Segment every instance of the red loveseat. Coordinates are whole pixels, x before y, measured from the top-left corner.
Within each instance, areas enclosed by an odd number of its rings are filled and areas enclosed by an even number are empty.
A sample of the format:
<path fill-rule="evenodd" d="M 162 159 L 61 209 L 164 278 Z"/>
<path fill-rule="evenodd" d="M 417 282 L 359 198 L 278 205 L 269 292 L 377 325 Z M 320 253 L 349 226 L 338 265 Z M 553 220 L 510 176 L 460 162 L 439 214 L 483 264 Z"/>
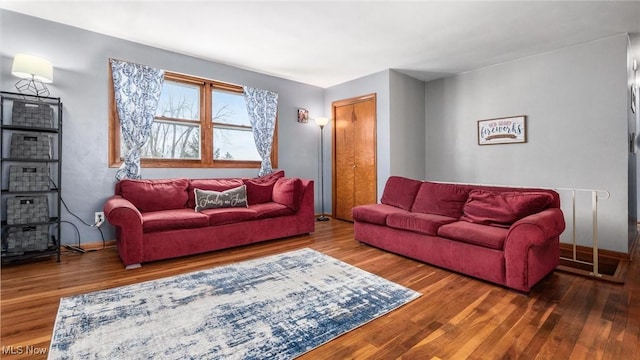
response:
<path fill-rule="evenodd" d="M 141 263 L 228 248 L 268 240 L 313 232 L 315 224 L 314 209 L 314 189 L 312 180 L 283 177 L 285 172 L 281 171 L 261 178 L 249 179 L 236 178 L 224 179 L 183 179 L 121 180 L 116 184 L 115 195 L 109 198 L 104 205 L 105 218 L 116 228 L 116 243 L 119 256 L 127 269 L 139 267 Z M 229 192 L 242 187 L 247 206 L 209 208 L 196 210 L 196 188 L 199 193 Z M 233 206 L 239 206 L 234 197 Z M 217 196 L 209 204 L 217 202 Z"/>
<path fill-rule="evenodd" d="M 380 204 L 363 205 L 353 208 L 354 228 L 356 240 L 382 249 L 524 292 L 529 292 L 533 286 L 556 268 L 559 262 L 559 236 L 565 229 L 564 215 L 560 209 L 559 195 L 553 190 L 464 185 L 430 182 L 392 176 L 387 180 Z"/>

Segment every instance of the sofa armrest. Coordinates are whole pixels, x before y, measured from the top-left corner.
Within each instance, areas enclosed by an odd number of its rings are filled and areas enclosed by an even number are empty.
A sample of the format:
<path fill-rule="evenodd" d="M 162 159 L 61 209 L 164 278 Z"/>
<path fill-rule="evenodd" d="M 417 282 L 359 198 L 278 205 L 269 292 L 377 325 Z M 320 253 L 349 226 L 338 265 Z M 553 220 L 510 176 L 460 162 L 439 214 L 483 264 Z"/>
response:
<path fill-rule="evenodd" d="M 119 254 L 125 266 L 142 263 L 142 245 L 143 225 L 142 215 L 138 209 L 129 201 L 118 195 L 114 195 L 105 202 L 103 209 L 106 218 L 109 223 L 116 227 L 116 241 Z"/>
<path fill-rule="evenodd" d="M 517 221 L 510 227 L 505 246 L 508 244 L 510 238 L 527 239 L 530 241 L 530 245 L 539 246 L 543 245 L 551 239 L 558 237 L 565 229 L 565 224 L 563 212 L 558 208 L 549 208 L 535 214 L 530 215 Z"/>
<path fill-rule="evenodd" d="M 302 195 L 300 201 L 300 208 L 296 215 L 298 219 L 296 224 L 299 233 L 310 233 L 315 231 L 315 225 L 316 221 L 315 216 L 315 200 L 314 181 L 307 179 L 301 179 L 302 183 Z"/>
<path fill-rule="evenodd" d="M 103 209 L 106 218 L 113 226 L 126 226 L 132 222 L 142 227 L 142 216 L 139 210 L 129 201 L 119 195 L 115 195 L 109 198 L 108 198 L 104 205 Z"/>
<path fill-rule="evenodd" d="M 504 251 L 506 272 L 506 282 L 508 287 L 528 292 L 533 284 L 537 283 L 542 278 L 555 269 L 559 263 L 559 237 L 565 228 L 564 216 L 560 208 L 550 208 L 526 217 L 513 224 L 510 228 L 505 241 Z"/>

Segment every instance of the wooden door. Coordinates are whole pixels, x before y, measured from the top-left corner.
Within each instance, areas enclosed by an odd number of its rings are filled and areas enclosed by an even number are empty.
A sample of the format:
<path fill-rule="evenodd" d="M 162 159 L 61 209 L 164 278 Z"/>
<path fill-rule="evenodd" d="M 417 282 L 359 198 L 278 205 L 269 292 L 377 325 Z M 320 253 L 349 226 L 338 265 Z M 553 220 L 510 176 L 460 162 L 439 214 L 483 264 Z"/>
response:
<path fill-rule="evenodd" d="M 332 111 L 334 120 L 333 137 L 333 218 L 353 221 L 351 211 L 354 206 L 377 203 L 376 150 L 376 98 L 374 93 L 366 96 L 334 102 Z"/>

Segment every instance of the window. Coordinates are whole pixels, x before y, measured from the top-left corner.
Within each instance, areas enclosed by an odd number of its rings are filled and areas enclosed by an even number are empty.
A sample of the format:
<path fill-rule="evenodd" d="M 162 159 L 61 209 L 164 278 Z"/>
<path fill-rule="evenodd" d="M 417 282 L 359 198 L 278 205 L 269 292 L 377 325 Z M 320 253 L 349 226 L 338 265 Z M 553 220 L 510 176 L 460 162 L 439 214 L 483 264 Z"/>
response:
<path fill-rule="evenodd" d="M 141 152 L 141 158 L 150 159 L 201 159 L 200 138 L 200 125 L 199 96 L 200 90 L 199 86 L 166 80 L 163 85 L 163 89 L 156 112 L 150 138 Z M 121 146 L 121 155 L 126 150 Z"/>
<path fill-rule="evenodd" d="M 214 160 L 224 159 L 225 160 L 239 160 L 262 161 L 254 144 L 252 129 L 243 94 L 224 90 L 213 89 L 211 98 L 213 102 L 211 106 L 213 110 L 212 114 L 213 134 L 214 151 L 213 156 Z"/>
<path fill-rule="evenodd" d="M 241 85 L 240 86 L 174 73 L 166 72 L 161 96 L 155 116 L 150 138 L 141 152 L 141 166 L 146 167 L 227 167 L 259 168 L 261 159 L 256 149 L 251 126 Z M 119 167 L 126 149 L 122 141 L 118 116 L 113 93 L 113 86 L 110 91 L 110 166 Z M 277 168 L 277 121 L 271 159 L 273 166 Z"/>

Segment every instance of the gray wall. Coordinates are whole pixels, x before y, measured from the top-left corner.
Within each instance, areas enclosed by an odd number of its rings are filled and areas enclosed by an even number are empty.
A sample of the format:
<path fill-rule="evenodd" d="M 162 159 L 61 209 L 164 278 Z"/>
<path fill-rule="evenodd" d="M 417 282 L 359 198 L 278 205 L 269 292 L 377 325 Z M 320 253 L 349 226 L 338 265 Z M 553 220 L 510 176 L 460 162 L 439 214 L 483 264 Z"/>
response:
<path fill-rule="evenodd" d="M 628 247 L 631 248 L 638 233 L 637 214 L 637 199 L 638 195 L 637 190 L 638 185 L 637 176 L 637 149 L 635 141 L 635 137 L 638 132 L 637 119 L 639 110 L 634 113 L 631 106 L 632 94 L 632 89 L 636 89 L 636 72 L 633 68 L 634 59 L 640 60 L 637 56 L 638 49 L 637 48 L 638 44 L 634 44 L 636 35 L 631 33 L 628 39 L 627 56 L 627 102 L 627 118 L 630 147 L 628 162 L 628 191 L 629 189 L 628 204 L 629 211 L 628 218 Z"/>
<path fill-rule="evenodd" d="M 376 137 L 377 151 L 376 155 L 377 171 L 377 188 L 378 200 L 382 195 L 386 181 L 391 175 L 422 179 L 425 175 L 425 168 L 423 158 L 425 149 L 424 128 L 425 130 L 424 82 L 408 76 L 394 70 L 386 70 L 328 88 L 325 92 L 325 101 L 326 115 L 330 115 L 333 102 L 368 94 L 376 93 L 377 107 Z M 331 178 L 327 175 L 325 182 L 325 203 L 326 209 L 331 209 Z M 331 137 L 325 139 L 325 156 L 331 156 Z M 325 165 L 325 174 L 330 174 L 332 164 L 328 161 Z"/>
<path fill-rule="evenodd" d="M 327 117 L 331 117 L 332 102 L 374 93 L 376 93 L 377 110 L 376 137 L 377 150 L 376 154 L 377 172 L 377 185 L 378 199 L 380 198 L 387 178 L 390 176 L 391 162 L 390 152 L 391 153 L 389 133 L 390 133 L 390 108 L 389 75 L 390 70 L 386 70 L 351 81 L 325 89 L 325 113 Z M 325 207 L 329 213 L 332 208 L 331 189 L 331 163 L 327 160 L 324 165 L 325 167 Z M 325 136 L 325 159 L 330 159 L 331 153 L 331 136 Z M 326 135 L 331 133 L 331 127 L 325 128 Z"/>
<path fill-rule="evenodd" d="M 599 227 L 601 248 L 628 253 L 627 228 L 628 205 L 627 70 L 627 35 L 621 35 L 489 67 L 426 83 L 426 171 L 431 179 L 444 181 L 566 188 L 604 189 L 612 193 L 610 198 L 599 202 L 600 208 Z M 527 144 L 477 146 L 476 120 L 527 114 Z M 579 243 L 587 246 L 591 245 L 590 197 L 578 199 Z M 571 242 L 571 228 L 564 233 L 563 242 Z M 568 204 L 569 199 L 563 196 L 563 204 Z"/>
<path fill-rule="evenodd" d="M 425 83 L 393 70 L 390 73 L 390 165 L 390 175 L 402 176 L 417 179 L 424 179 L 426 175 L 423 158 L 425 151 Z"/>
<path fill-rule="evenodd" d="M 64 104 L 62 196 L 72 211 L 88 222 L 93 222 L 93 212 L 102 210 L 103 203 L 113 192 L 116 168 L 108 168 L 108 59 L 113 58 L 140 63 L 172 71 L 279 92 L 279 168 L 285 169 L 288 176 L 318 179 L 318 149 L 313 144 L 318 144 L 318 129 L 312 121 L 306 124 L 297 123 L 297 107 L 307 108 L 311 115 L 324 113 L 323 89 L 158 49 L 0 9 L 0 90 L 15 91 L 14 84 L 18 79 L 10 74 L 13 55 L 22 52 L 42 56 L 54 64 L 54 83 L 49 86 L 52 96 L 61 97 Z M 143 169 L 143 178 L 182 177 L 216 177 L 255 176 L 258 169 Z M 83 225 L 64 211 L 61 217 L 78 225 L 83 243 L 100 241 L 100 234 L 94 229 Z M 62 225 L 62 243 L 73 243 L 77 242 L 74 230 L 68 225 Z M 104 225 L 106 239 L 114 239 L 113 228 Z"/>
<path fill-rule="evenodd" d="M 377 154 L 378 198 L 382 193 L 386 179 L 391 175 L 447 181 L 516 185 L 605 189 L 611 192 L 611 199 L 600 201 L 600 243 L 603 248 L 627 253 L 628 179 L 627 125 L 628 109 L 627 36 L 618 36 L 477 70 L 425 84 L 393 70 L 386 70 L 326 89 L 315 87 L 166 51 L 7 11 L 0 9 L 0 89 L 11 91 L 16 80 L 10 73 L 12 57 L 21 51 L 48 58 L 54 65 L 54 83 L 50 87 L 53 95 L 63 98 L 65 112 L 63 159 L 63 197 L 73 211 L 89 222 L 113 191 L 115 170 L 107 165 L 108 129 L 108 58 L 112 57 L 212 79 L 279 91 L 279 166 L 291 175 L 319 180 L 319 129 L 314 123 L 300 124 L 296 122 L 296 108 L 308 108 L 311 117 L 330 116 L 332 101 L 373 93 L 377 93 Z M 516 145 L 477 146 L 476 120 L 521 114 L 528 115 L 528 143 Z M 255 176 L 256 169 L 142 169 L 147 178 Z M 331 129 L 329 125 L 325 130 L 325 210 L 331 211 Z M 100 234 L 63 212 L 63 218 L 79 225 L 83 242 L 99 242 Z M 590 202 L 588 198 L 578 200 L 580 221 L 590 221 Z M 578 228 L 583 245 L 590 245 L 590 222 Z M 63 227 L 63 242 L 76 242 L 74 232 L 68 225 Z M 637 52 L 638 34 L 631 37 L 631 48 Z M 106 226 L 105 238 L 114 239 L 113 229 Z M 320 198 L 316 191 L 316 212 L 320 207 Z"/>
<path fill-rule="evenodd" d="M 633 33 L 629 35 L 629 58 L 630 62 L 629 67 L 629 82 L 633 85 L 635 85 L 636 95 L 636 110 L 635 114 L 629 112 L 629 121 L 634 123 L 636 131 L 635 146 L 636 153 L 635 158 L 636 162 L 635 166 L 636 192 L 635 190 L 636 198 L 631 200 L 629 201 L 636 200 L 636 219 L 630 219 L 630 225 L 635 227 L 637 230 L 637 210 L 638 212 L 637 205 L 640 204 L 640 184 L 637 179 L 640 179 L 640 157 L 637 153 L 640 148 L 640 136 L 638 136 L 640 128 L 640 33 Z M 632 68 L 634 58 L 637 64 L 638 68 L 634 72 Z"/>

